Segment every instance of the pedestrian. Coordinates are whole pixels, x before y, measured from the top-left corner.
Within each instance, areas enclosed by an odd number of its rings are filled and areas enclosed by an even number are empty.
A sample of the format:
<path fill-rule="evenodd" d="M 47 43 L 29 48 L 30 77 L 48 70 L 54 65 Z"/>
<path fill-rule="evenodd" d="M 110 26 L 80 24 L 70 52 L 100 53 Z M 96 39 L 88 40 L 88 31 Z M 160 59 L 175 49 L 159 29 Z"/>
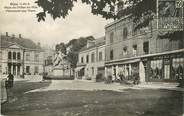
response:
<path fill-rule="evenodd" d="M 8 75 L 6 84 L 7 88 L 12 88 L 13 86 L 14 81 L 14 77 L 10 72 L 9 75 Z"/>

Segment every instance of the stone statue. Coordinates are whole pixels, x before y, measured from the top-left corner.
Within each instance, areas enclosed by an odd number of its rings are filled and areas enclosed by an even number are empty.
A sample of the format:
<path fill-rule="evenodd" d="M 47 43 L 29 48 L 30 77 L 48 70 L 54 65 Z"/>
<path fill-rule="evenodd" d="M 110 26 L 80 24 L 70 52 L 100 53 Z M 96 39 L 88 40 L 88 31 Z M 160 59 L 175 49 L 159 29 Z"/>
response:
<path fill-rule="evenodd" d="M 54 66 L 59 66 L 60 63 L 62 63 L 66 55 L 60 51 L 56 52 L 54 59 L 54 64 L 53 62 Z"/>

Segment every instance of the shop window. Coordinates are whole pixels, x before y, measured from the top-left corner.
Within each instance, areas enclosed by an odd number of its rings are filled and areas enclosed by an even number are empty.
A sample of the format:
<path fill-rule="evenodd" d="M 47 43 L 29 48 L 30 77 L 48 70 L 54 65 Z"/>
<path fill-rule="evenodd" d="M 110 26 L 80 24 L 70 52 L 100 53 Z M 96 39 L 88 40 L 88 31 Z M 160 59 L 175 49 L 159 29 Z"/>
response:
<path fill-rule="evenodd" d="M 143 50 L 145 54 L 148 54 L 149 52 L 149 42 L 144 42 L 143 45 Z"/>
<path fill-rule="evenodd" d="M 154 60 L 152 61 L 151 62 L 151 79 L 162 79 L 163 68 L 162 64 L 163 66 L 163 61 L 161 60 Z"/>
<path fill-rule="evenodd" d="M 103 59 L 102 52 L 99 52 L 99 61 L 102 61 Z"/>
<path fill-rule="evenodd" d="M 172 76 L 171 77 L 176 80 L 177 79 L 180 77 L 183 77 L 184 75 L 184 71 L 183 73 L 184 69 L 184 58 L 174 58 L 172 61 L 172 74 L 171 72 Z"/>
<path fill-rule="evenodd" d="M 110 60 L 113 60 L 114 58 L 114 54 L 112 49 L 110 52 Z"/>
<path fill-rule="evenodd" d="M 12 53 L 10 52 L 8 52 L 8 59 L 11 59 L 12 57 Z"/>
<path fill-rule="evenodd" d="M 13 59 L 16 59 L 16 52 L 13 52 Z"/>
<path fill-rule="evenodd" d="M 127 49 L 127 47 L 124 47 L 123 50 L 123 55 L 127 55 L 128 54 Z"/>
<path fill-rule="evenodd" d="M 114 41 L 114 33 L 112 31 L 110 34 L 110 43 L 113 43 Z"/>
<path fill-rule="evenodd" d="M 128 30 L 126 26 L 123 30 L 123 39 L 127 39 L 128 34 Z"/>
<path fill-rule="evenodd" d="M 137 45 L 133 45 L 133 55 L 136 56 L 137 54 Z"/>
<path fill-rule="evenodd" d="M 87 55 L 86 58 L 86 63 L 89 63 L 89 55 Z"/>
<path fill-rule="evenodd" d="M 21 55 L 19 51 L 17 54 L 17 59 L 20 60 L 21 59 Z"/>
<path fill-rule="evenodd" d="M 91 55 L 91 62 L 94 62 L 95 60 L 95 56 L 93 52 Z"/>

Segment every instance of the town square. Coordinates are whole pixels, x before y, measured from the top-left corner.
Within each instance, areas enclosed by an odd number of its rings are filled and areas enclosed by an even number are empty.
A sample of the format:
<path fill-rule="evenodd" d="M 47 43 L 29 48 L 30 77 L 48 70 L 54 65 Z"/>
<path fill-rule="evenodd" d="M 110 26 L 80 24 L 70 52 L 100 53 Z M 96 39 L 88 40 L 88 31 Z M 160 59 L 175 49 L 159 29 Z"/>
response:
<path fill-rule="evenodd" d="M 77 0 L 32 0 L 28 2 L 15 0 L 16 1 L 2 1 L 3 6 L 0 19 L 0 33 L 0 60 L 1 104 L 1 116 L 60 116 L 184 116 L 184 39 L 183 35 L 184 31 L 184 0 Z"/>

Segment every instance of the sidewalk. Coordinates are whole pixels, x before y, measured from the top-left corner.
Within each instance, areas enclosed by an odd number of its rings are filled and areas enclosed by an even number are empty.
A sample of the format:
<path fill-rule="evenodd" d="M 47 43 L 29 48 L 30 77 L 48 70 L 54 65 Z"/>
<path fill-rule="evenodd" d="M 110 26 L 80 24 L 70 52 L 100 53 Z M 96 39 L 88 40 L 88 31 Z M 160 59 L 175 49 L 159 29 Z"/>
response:
<path fill-rule="evenodd" d="M 125 85 L 127 84 L 122 85 L 124 84 L 120 85 L 120 84 L 115 82 L 110 84 L 105 84 L 104 82 L 100 82 L 101 83 L 99 84 L 111 85 L 111 87 L 117 86 L 117 88 L 121 88 L 121 86 L 125 88 L 138 89 L 164 89 L 171 90 L 180 91 L 184 92 L 184 88 L 177 87 L 178 85 L 178 83 L 174 83 L 162 82 L 147 82 L 136 85 Z M 78 81 L 81 82 L 79 81 L 86 83 L 99 83 L 99 82 L 89 81 L 91 80 L 76 80 L 74 81 Z"/>
<path fill-rule="evenodd" d="M 177 87 L 178 85 L 178 83 L 173 83 L 159 82 L 146 82 L 148 83 L 144 83 L 137 85 L 134 86 L 136 87 L 148 89 L 165 89 L 169 90 L 182 91 L 184 92 L 184 88 Z"/>

